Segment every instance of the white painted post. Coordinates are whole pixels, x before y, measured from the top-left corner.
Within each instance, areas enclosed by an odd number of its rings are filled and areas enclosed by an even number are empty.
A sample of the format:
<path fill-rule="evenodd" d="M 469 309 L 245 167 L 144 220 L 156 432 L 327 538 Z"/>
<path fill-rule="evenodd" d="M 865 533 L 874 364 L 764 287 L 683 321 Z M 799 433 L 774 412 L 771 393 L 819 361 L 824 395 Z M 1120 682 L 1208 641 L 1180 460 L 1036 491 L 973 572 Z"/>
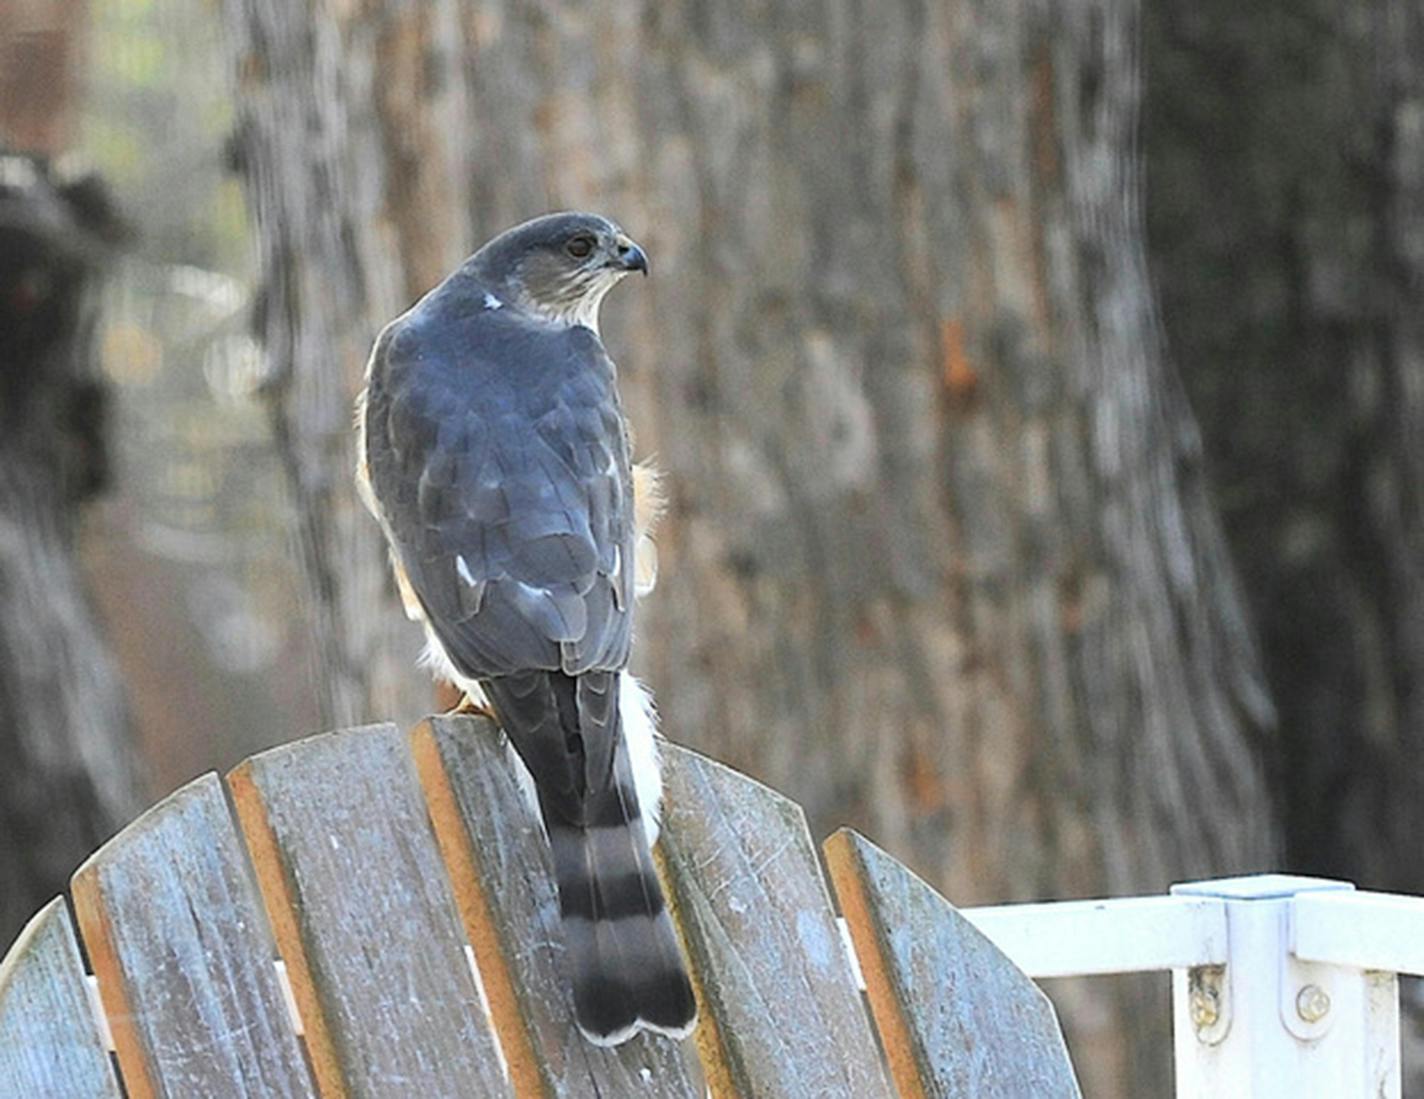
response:
<path fill-rule="evenodd" d="M 1228 942 L 1225 965 L 1172 970 L 1177 1099 L 1356 1099 L 1399 1099 L 1397 987 L 1393 976 L 1351 966 L 1300 960 L 1293 953 L 1292 909 L 1296 895 L 1352 892 L 1351 883 L 1281 875 L 1262 875 L 1176 885 L 1173 894 L 1219 898 L 1225 904 Z"/>

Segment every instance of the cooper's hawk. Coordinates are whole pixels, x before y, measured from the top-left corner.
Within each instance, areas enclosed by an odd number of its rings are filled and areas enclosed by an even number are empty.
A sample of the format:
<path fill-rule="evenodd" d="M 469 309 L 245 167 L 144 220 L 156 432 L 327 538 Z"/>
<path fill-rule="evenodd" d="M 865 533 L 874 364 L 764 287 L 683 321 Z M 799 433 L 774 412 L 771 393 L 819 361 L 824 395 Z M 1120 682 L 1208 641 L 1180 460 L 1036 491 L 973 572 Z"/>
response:
<path fill-rule="evenodd" d="M 501 233 L 379 335 L 358 409 L 363 497 L 385 531 L 407 611 L 424 623 L 435 668 L 474 698 L 487 700 L 528 772 L 552 851 L 579 1027 L 596 1044 L 617 1044 L 643 1029 L 684 1037 L 695 1023 L 694 999 L 651 856 L 660 791 L 647 695 L 627 672 L 636 578 L 651 562 L 638 560 L 634 468 L 613 365 L 598 335 L 599 308 L 605 294 L 631 271 L 648 272 L 645 253 L 607 218 L 560 212 Z"/>

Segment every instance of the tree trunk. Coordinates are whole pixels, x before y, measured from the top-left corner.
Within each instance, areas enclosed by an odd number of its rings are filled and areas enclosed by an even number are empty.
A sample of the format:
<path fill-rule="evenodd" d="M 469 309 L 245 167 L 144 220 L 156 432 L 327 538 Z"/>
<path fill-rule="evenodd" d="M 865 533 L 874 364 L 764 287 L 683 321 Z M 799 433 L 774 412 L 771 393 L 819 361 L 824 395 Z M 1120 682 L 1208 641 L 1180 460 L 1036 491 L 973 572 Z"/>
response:
<path fill-rule="evenodd" d="M 657 454 L 671 491 L 659 589 L 643 611 L 638 656 L 659 695 L 667 733 L 769 780 L 807 806 L 815 829 L 858 823 L 963 903 L 1162 889 L 1173 880 L 1265 867 L 1275 846 L 1257 750 L 1273 716 L 1202 471 L 1199 437 L 1163 350 L 1145 267 L 1135 135 L 1140 87 L 1136 4 L 1125 0 L 954 5 L 835 2 L 745 10 L 725 0 L 596 6 L 475 0 L 418 8 L 392 0 L 331 20 L 245 0 L 227 0 L 245 112 L 246 163 L 263 236 L 267 338 L 284 443 L 301 456 L 293 483 L 321 488 L 303 516 L 318 607 L 396 620 L 394 597 L 372 598 L 381 566 L 374 524 L 330 521 L 351 512 L 346 415 L 374 328 L 458 258 L 449 251 L 550 207 L 590 207 L 612 214 L 651 251 L 654 278 L 615 295 L 604 320 L 643 452 Z M 1075 1036 L 1103 1046 L 1094 1095 L 1160 1091 L 1164 1062 L 1125 1073 L 1127 1017 Z M 394 665 L 373 627 L 334 615 L 322 623 L 356 700 L 376 700 L 361 670 Z"/>
<path fill-rule="evenodd" d="M 352 407 L 372 341 L 380 328 L 463 258 L 470 236 L 455 188 L 454 166 L 464 166 L 458 138 L 469 125 L 460 108 L 458 66 L 461 44 L 452 1 L 373 3 L 318 15 L 304 5 L 226 0 L 225 15 L 240 99 L 236 152 L 258 225 L 261 287 L 255 327 L 269 358 L 265 385 L 275 442 L 284 467 L 307 587 L 323 725 L 343 725 L 376 718 L 414 718 L 430 709 L 430 679 L 414 669 L 419 636 L 399 612 L 380 535 L 352 493 L 355 462 Z"/>
<path fill-rule="evenodd" d="M 1324 1 L 1271 0 L 1245 8 L 1210 0 L 1191 7 L 1155 6 L 1146 29 L 1154 76 L 1148 98 L 1149 223 L 1169 334 L 1180 353 L 1222 491 L 1225 524 L 1243 568 L 1282 725 L 1279 785 L 1289 864 L 1297 870 L 1349 878 L 1367 887 L 1424 892 L 1424 776 L 1417 764 L 1424 747 L 1424 383 L 1424 69 L 1424 7 L 1399 0 L 1342 6 Z"/>
<path fill-rule="evenodd" d="M 76 531 L 82 504 L 101 488 L 106 478 L 104 388 L 96 373 L 93 338 L 99 268 L 118 226 L 99 185 L 93 178 L 59 182 L 40 160 L 0 151 L 0 366 L 0 761 L 0 944 L 7 944 L 39 907 L 64 889 L 75 866 L 137 810 L 137 786 L 131 760 L 131 731 L 117 669 L 103 640 L 77 560 Z"/>

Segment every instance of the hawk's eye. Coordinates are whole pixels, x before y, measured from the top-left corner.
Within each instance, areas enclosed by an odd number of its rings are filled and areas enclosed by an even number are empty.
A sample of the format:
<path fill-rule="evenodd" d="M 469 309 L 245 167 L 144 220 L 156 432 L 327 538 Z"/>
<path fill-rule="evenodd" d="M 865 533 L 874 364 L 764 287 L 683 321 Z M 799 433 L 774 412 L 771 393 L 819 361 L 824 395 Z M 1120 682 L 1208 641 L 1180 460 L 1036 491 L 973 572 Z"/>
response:
<path fill-rule="evenodd" d="M 595 243 L 592 237 L 584 233 L 571 239 L 566 246 L 567 253 L 577 259 L 585 259 L 592 253 Z"/>

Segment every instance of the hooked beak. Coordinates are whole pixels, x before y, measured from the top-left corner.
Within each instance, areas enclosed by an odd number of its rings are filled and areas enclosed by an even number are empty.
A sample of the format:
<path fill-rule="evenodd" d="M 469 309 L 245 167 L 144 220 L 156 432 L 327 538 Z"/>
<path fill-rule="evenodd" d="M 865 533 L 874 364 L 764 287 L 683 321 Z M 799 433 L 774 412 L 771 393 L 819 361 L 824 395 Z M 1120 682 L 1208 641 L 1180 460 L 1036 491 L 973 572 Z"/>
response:
<path fill-rule="evenodd" d="M 615 257 L 610 261 L 611 265 L 628 272 L 639 271 L 646 276 L 649 271 L 649 266 L 647 256 L 641 247 L 625 235 L 619 234 L 615 242 Z"/>

